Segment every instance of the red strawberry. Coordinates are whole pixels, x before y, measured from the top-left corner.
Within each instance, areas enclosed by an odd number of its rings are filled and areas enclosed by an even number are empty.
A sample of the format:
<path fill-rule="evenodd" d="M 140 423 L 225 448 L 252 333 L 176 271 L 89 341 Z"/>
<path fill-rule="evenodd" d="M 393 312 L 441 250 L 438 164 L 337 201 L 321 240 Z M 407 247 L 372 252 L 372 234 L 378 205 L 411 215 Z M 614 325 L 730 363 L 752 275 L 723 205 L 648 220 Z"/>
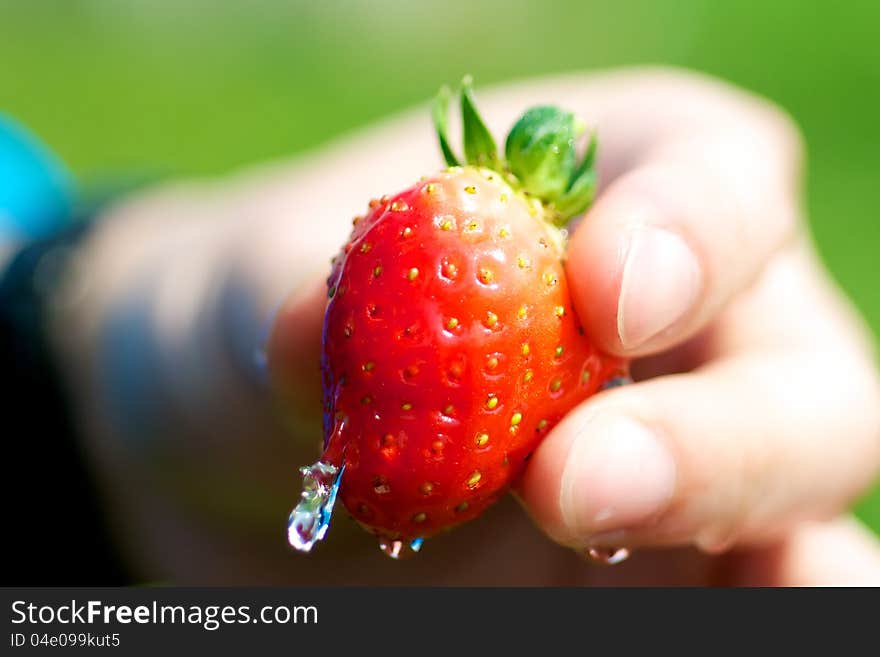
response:
<path fill-rule="evenodd" d="M 575 124 L 572 115 L 553 108 L 530 109 L 512 129 L 506 144 L 507 162 L 498 161 L 494 142 L 474 109 L 467 80 L 462 92 L 466 161 L 473 166 L 459 166 L 445 135 L 447 95 L 442 93 L 434 115 L 442 148 L 450 168 L 394 196 L 371 202 L 368 214 L 356 220 L 351 237 L 333 263 L 324 325 L 323 358 L 325 451 L 319 463 L 304 469 L 306 493 L 291 517 L 289 539 L 296 548 L 307 550 L 324 535 L 338 487 L 343 503 L 358 522 L 381 538 L 384 551 L 396 557 L 407 542 L 417 550 L 423 538 L 477 516 L 507 490 L 545 434 L 574 406 L 626 372 L 623 361 L 599 353 L 584 334 L 570 300 L 563 263 L 566 232 L 555 226 L 585 209 L 593 196 L 593 143 L 579 166 L 575 161 Z"/>

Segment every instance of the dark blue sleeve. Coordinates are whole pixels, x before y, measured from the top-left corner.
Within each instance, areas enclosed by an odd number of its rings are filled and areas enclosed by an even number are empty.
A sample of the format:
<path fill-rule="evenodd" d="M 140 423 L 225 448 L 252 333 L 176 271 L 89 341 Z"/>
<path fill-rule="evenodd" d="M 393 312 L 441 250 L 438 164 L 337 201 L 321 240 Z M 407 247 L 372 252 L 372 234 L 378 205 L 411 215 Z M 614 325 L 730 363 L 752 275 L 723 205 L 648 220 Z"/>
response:
<path fill-rule="evenodd" d="M 55 278 L 62 279 L 63 269 L 40 267 L 43 262 L 59 262 L 58 256 L 70 252 L 89 229 L 91 221 L 73 219 L 74 191 L 73 179 L 47 147 L 9 118 L 0 114 L 0 247 L 12 246 L 0 252 L 0 396 L 4 413 L 0 430 L 4 438 L 4 455 L 0 462 L 0 474 L 8 491 L 4 527 L 11 539 L 5 542 L 6 553 L 0 571 L 4 585 L 127 584 L 129 576 L 118 554 L 82 444 L 70 402 L 71 397 L 57 364 L 47 327 L 47 275 L 42 275 L 37 285 L 37 272 L 55 271 Z"/>

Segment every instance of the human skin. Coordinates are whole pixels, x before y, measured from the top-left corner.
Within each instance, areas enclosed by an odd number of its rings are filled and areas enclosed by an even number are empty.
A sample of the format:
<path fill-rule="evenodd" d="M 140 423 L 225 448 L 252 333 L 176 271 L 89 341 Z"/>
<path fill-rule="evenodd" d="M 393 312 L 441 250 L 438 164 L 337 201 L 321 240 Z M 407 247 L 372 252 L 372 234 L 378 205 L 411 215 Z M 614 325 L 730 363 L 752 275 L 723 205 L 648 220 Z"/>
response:
<path fill-rule="evenodd" d="M 874 536 L 846 514 L 850 503 L 870 485 L 880 466 L 880 391 L 869 332 L 819 263 L 808 234 L 800 201 L 801 138 L 790 120 L 771 104 L 715 80 L 672 70 L 643 69 L 532 80 L 478 93 L 487 124 L 499 135 L 527 106 L 552 103 L 573 111 L 598 132 L 600 191 L 596 203 L 571 234 L 566 268 L 575 306 L 590 337 L 608 352 L 633 358 L 637 383 L 600 394 L 571 411 L 538 448 L 515 494 L 475 521 L 427 542 L 418 558 L 395 563 L 379 553 L 374 540 L 338 510 L 326 540 L 307 556 L 290 552 L 284 540 L 284 520 L 299 494 L 298 466 L 314 462 L 321 442 L 318 361 L 327 264 L 370 198 L 400 190 L 441 166 L 427 111 L 423 107 L 301 157 L 209 182 L 181 183 L 148 191 L 114 205 L 83 246 L 71 284 L 78 298 L 57 311 L 55 334 L 114 530 L 132 566 L 143 578 L 181 583 L 517 584 L 880 584 L 880 549 Z M 592 566 L 581 554 L 590 546 L 635 547 L 633 558 L 615 567 Z"/>

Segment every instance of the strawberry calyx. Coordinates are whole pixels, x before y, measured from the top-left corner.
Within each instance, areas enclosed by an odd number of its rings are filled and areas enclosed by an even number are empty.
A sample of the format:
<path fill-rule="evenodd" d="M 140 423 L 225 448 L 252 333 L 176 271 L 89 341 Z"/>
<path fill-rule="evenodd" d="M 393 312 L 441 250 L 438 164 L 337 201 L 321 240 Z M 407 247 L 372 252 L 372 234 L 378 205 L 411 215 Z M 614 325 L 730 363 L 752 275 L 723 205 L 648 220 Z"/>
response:
<path fill-rule="evenodd" d="M 448 118 L 452 92 L 446 85 L 438 92 L 431 112 L 442 155 L 449 166 L 469 165 L 493 169 L 504 176 L 514 189 L 540 201 L 545 220 L 559 227 L 565 226 L 571 219 L 587 210 L 593 200 L 596 186 L 595 160 L 597 145 L 595 134 L 591 132 L 584 155 L 578 159 L 577 150 L 578 142 L 585 129 L 573 114 L 553 106 L 539 106 L 528 109 L 518 120 L 507 135 L 503 157 L 478 111 L 473 97 L 471 76 L 464 76 L 459 93 L 463 132 L 464 159 L 457 157 L 448 138 Z"/>

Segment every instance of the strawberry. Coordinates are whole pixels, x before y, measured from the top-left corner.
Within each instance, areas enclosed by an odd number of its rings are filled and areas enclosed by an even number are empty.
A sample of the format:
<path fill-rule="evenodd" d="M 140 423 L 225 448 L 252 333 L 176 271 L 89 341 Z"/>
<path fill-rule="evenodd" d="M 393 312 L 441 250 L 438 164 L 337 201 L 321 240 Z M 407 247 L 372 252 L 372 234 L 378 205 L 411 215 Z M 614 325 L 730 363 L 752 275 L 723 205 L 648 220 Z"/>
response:
<path fill-rule="evenodd" d="M 323 332 L 324 452 L 319 462 L 306 469 L 304 498 L 291 515 L 288 540 L 298 549 L 307 550 L 324 535 L 337 493 L 357 522 L 378 536 L 384 551 L 397 558 L 406 544 L 417 550 L 424 538 L 478 516 L 516 481 L 541 439 L 573 406 L 625 375 L 625 362 L 600 353 L 585 335 L 571 302 L 564 269 L 565 221 L 586 209 L 593 196 L 595 142 L 592 138 L 585 157 L 576 163 L 576 127 L 573 115 L 551 107 L 529 109 L 511 131 L 506 144 L 506 162 L 499 159 L 493 139 L 475 109 L 467 78 L 461 94 L 466 162 L 463 166 L 451 150 L 445 130 L 449 91 L 441 92 L 434 113 L 441 149 L 450 167 L 395 195 L 371 201 L 366 215 L 355 219 L 351 236 L 333 263 Z"/>

